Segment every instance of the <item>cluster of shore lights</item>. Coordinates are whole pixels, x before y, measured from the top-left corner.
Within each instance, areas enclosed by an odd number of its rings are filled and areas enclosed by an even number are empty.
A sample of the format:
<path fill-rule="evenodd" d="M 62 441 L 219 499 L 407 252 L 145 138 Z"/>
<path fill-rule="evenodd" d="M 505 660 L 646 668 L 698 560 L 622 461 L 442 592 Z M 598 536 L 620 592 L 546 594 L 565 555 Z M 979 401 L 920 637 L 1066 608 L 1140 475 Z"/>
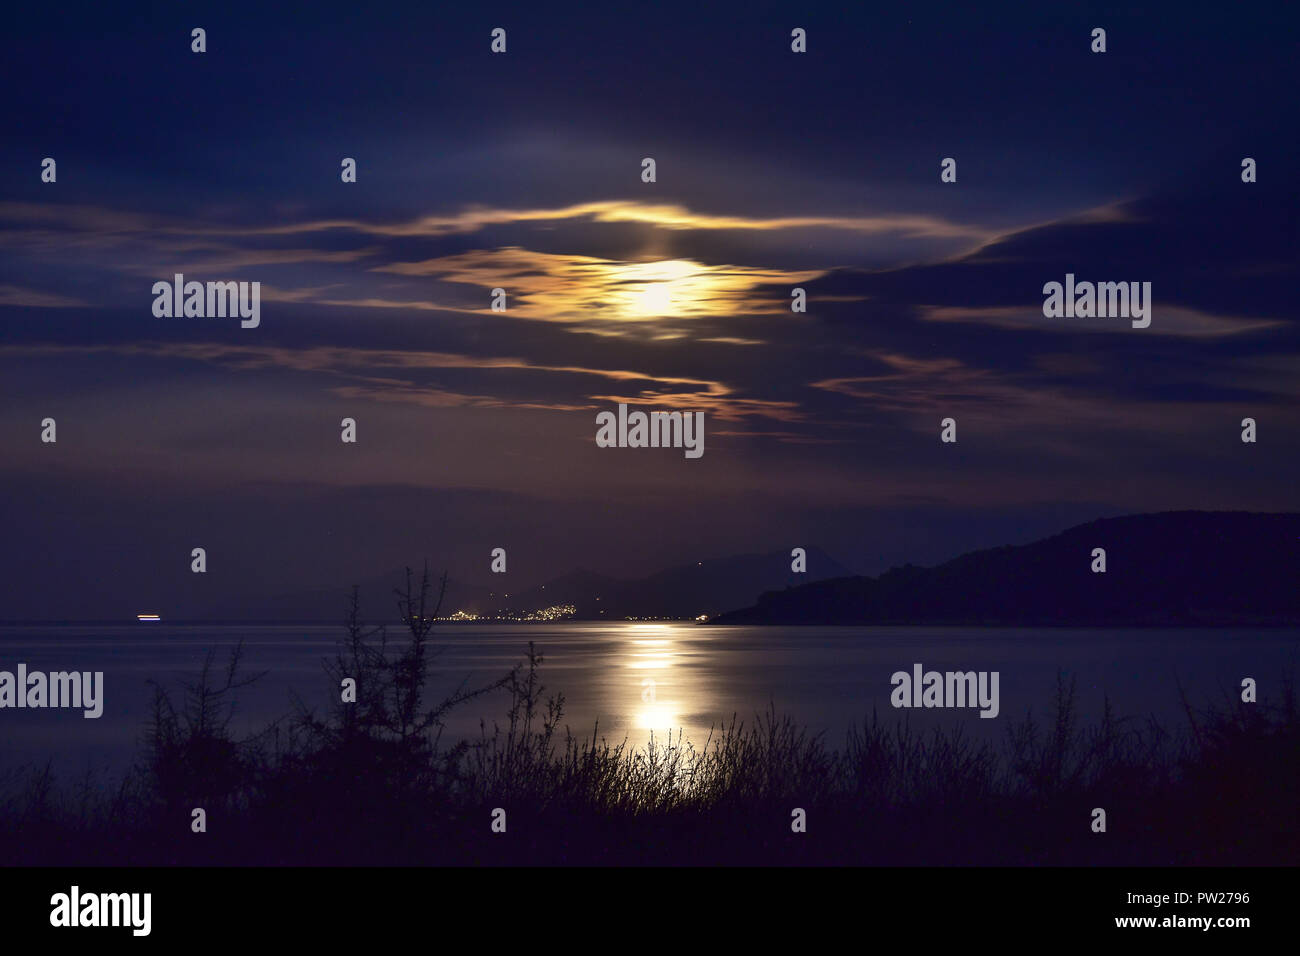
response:
<path fill-rule="evenodd" d="M 439 620 L 454 622 L 479 621 L 511 621 L 542 622 L 566 620 L 576 615 L 576 606 L 571 604 L 562 604 L 548 607 L 528 612 L 499 614 L 480 614 L 460 610 Z"/>

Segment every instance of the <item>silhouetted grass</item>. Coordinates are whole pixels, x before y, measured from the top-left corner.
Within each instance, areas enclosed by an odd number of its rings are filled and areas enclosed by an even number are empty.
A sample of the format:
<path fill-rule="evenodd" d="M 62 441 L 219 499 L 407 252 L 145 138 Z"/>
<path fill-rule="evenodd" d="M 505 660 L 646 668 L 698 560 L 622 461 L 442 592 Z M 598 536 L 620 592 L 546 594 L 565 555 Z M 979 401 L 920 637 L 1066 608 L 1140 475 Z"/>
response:
<path fill-rule="evenodd" d="M 1060 678 L 1047 722 L 1028 714 L 1010 723 L 1002 745 L 969 739 L 960 728 L 923 731 L 873 713 L 835 749 L 771 708 L 745 723 L 734 717 L 699 745 L 672 735 L 639 748 L 562 730 L 564 695 L 549 695 L 541 680 L 543 657 L 530 643 L 526 659 L 503 677 L 479 688 L 462 686 L 436 704 L 425 701 L 432 624 L 439 605 L 427 572 L 397 595 L 405 641 L 391 644 L 385 628 L 365 628 L 353 593 L 340 652 L 325 665 L 336 701 L 343 677 L 357 679 L 357 703 L 336 703 L 319 715 L 299 704 L 295 715 L 248 737 L 232 733 L 232 695 L 252 679 L 241 675 L 239 649 L 218 674 L 211 656 L 178 702 L 158 685 L 139 767 L 111 787 L 89 778 L 61 791 L 48 767 L 0 778 L 0 850 L 11 863 L 306 864 L 1293 864 L 1300 860 L 1300 728 L 1293 685 L 1288 681 L 1280 704 L 1244 704 L 1232 697 L 1198 711 L 1185 703 L 1188 726 L 1178 731 L 1114 716 L 1108 701 L 1097 725 L 1078 727 L 1074 683 Z M 504 715 L 470 740 L 443 745 L 444 720 L 455 708 L 496 693 L 505 695 Z M 189 824 L 195 806 L 207 811 L 207 833 L 192 833 Z M 1091 831 L 1092 809 L 1106 809 L 1107 833 Z M 790 830 L 795 807 L 807 812 L 807 833 Z M 496 807 L 506 811 L 506 833 L 490 828 Z"/>

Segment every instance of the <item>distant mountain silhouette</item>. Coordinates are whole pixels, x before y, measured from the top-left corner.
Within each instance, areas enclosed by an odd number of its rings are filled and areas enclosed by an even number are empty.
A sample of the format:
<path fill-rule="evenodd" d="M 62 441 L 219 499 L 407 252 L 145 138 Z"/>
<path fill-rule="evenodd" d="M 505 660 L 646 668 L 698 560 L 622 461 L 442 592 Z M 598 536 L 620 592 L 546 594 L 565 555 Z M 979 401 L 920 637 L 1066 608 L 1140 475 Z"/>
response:
<path fill-rule="evenodd" d="M 816 547 L 807 547 L 807 572 L 792 573 L 790 551 L 743 555 L 707 560 L 664 570 L 643 578 L 623 580 L 580 568 L 537 586 L 515 591 L 508 587 L 509 575 L 501 575 L 503 586 L 495 589 L 472 584 L 450 575 L 441 615 L 462 611 L 472 615 L 489 616 L 527 613 L 554 606 L 573 605 L 573 620 L 617 620 L 629 617 L 686 619 L 715 614 L 754 602 L 764 591 L 849 574 L 849 570 Z M 241 603 L 238 620 L 270 622 L 338 621 L 342 618 L 351 586 L 261 597 Z M 397 615 L 393 589 L 405 581 L 404 571 L 396 570 L 358 582 L 363 619 L 370 621 L 395 620 Z M 229 614 L 215 609 L 202 617 L 209 620 L 231 620 Z"/>
<path fill-rule="evenodd" d="M 620 580 L 582 569 L 533 589 L 510 595 L 507 607 L 527 609 L 566 604 L 574 605 L 578 619 L 619 619 L 630 617 L 694 618 L 700 615 L 712 615 L 752 602 L 765 591 L 802 582 L 843 576 L 848 570 L 816 547 L 807 550 L 807 573 L 792 573 L 790 551 L 732 556 L 671 568 L 640 579 Z"/>
<path fill-rule="evenodd" d="M 720 616 L 714 624 L 774 624 L 1195 626 L 1300 624 L 1300 513 L 1262 514 L 1239 512 L 1169 512 L 1097 520 L 1032 544 L 972 552 L 930 569 L 906 565 L 876 577 L 845 577 L 762 594 L 756 605 Z M 1106 573 L 1092 572 L 1094 548 L 1105 549 Z"/>

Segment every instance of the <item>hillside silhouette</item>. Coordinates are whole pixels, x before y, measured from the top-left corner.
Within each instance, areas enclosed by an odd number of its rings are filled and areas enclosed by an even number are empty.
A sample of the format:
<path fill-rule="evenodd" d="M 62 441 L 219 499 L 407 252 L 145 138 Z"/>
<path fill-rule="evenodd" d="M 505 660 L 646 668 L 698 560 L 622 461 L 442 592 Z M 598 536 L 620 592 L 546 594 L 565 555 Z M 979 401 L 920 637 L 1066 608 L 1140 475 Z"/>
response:
<path fill-rule="evenodd" d="M 1035 543 L 972 552 L 932 568 L 904 566 L 875 577 L 843 577 L 765 593 L 754 606 L 719 616 L 713 624 L 836 624 L 1010 626 L 1191 626 L 1294 625 L 1300 622 L 1300 513 L 1183 512 L 1126 516 L 1089 522 Z M 1106 571 L 1093 573 L 1093 549 L 1105 549 Z"/>

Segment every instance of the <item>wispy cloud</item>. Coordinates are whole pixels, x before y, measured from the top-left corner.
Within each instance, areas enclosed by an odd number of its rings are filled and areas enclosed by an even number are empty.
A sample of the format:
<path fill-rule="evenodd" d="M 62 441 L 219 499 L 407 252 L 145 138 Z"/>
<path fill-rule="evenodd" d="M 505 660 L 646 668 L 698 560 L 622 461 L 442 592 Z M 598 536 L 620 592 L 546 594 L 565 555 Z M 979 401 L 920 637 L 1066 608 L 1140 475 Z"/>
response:
<path fill-rule="evenodd" d="M 1128 319 L 1068 318 L 1048 318 L 1043 315 L 1041 304 L 1021 307 L 984 307 L 924 306 L 919 309 L 921 319 L 937 322 L 969 322 L 1010 329 L 1035 329 L 1056 332 L 1066 331 L 1073 332 L 1131 334 L 1131 325 Z M 1194 338 L 1226 336 L 1274 328 L 1287 324 L 1282 320 L 1221 316 L 1194 309 L 1156 303 L 1153 307 L 1151 325 L 1141 333 Z"/>
<path fill-rule="evenodd" d="M 69 296 L 34 290 L 12 285 L 0 285 L 0 306 L 12 306 L 46 308 L 67 308 L 88 306 L 86 302 Z"/>
<path fill-rule="evenodd" d="M 605 200 L 552 208 L 507 208 L 473 207 L 454 214 L 427 215 L 400 222 L 383 224 L 354 219 L 324 219 L 250 229 L 211 227 L 201 231 L 211 234 L 283 235 L 341 229 L 379 236 L 404 237 L 467 234 L 495 225 L 531 222 L 553 222 L 582 219 L 603 223 L 637 223 L 673 230 L 747 230 L 772 231 L 826 228 L 869 234 L 896 234 L 903 237 L 986 240 L 992 235 L 987 228 L 953 222 L 939 217 L 914 214 L 883 214 L 876 216 L 828 216 L 824 215 L 761 217 L 701 213 L 679 205 L 646 203 L 627 200 Z"/>
<path fill-rule="evenodd" d="M 625 403 L 702 410 L 728 421 L 757 415 L 784 421 L 798 420 L 797 403 L 746 398 L 735 395 L 733 388 L 720 381 L 623 369 L 601 369 L 582 366 L 538 364 L 514 357 L 492 357 L 425 351 L 316 347 L 298 349 L 274 346 L 245 346 L 213 342 L 191 343 L 148 342 L 125 344 L 73 345 L 20 345 L 0 347 L 0 358 L 55 356 L 77 354 L 109 354 L 159 360 L 190 360 L 246 372 L 281 369 L 345 379 L 349 384 L 329 388 L 335 394 L 387 402 L 401 402 L 431 406 L 471 406 L 574 410 L 594 407 L 602 403 Z M 556 383 L 532 388 L 533 397 L 508 396 L 492 386 L 491 373 L 508 371 L 557 377 Z M 468 370 L 486 373 L 480 393 L 450 389 L 440 383 L 417 380 L 418 374 L 440 370 Z M 638 386 L 617 394 L 598 392 L 585 379 Z"/>

